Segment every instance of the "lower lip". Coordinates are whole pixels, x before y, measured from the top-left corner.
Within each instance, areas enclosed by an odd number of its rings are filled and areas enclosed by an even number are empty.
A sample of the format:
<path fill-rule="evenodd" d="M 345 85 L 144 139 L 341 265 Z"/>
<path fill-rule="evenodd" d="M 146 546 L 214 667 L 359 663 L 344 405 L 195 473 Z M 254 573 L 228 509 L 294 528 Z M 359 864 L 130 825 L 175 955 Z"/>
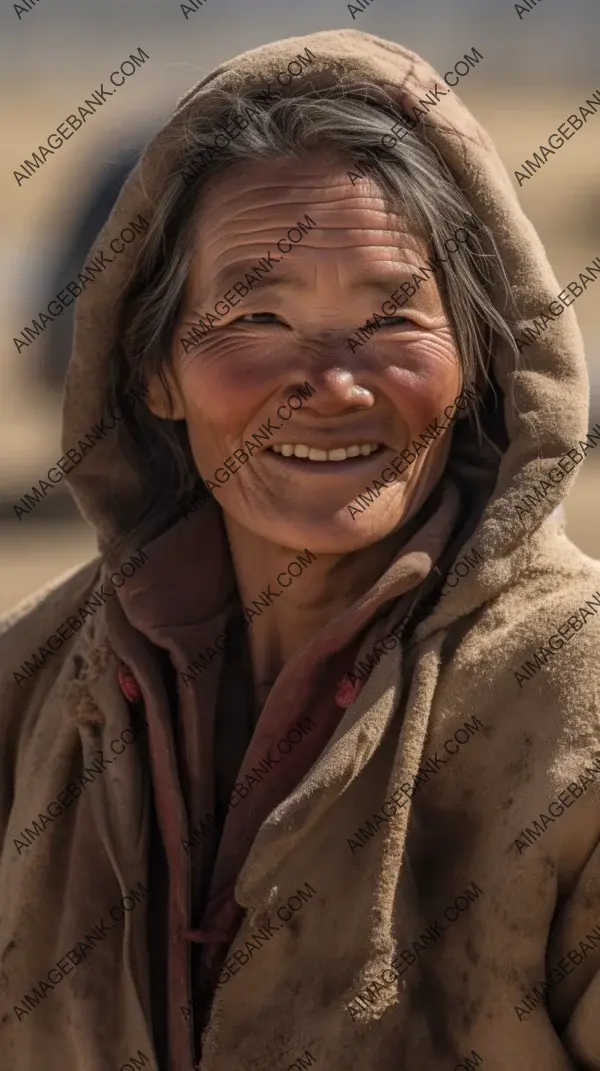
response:
<path fill-rule="evenodd" d="M 388 448 L 383 448 L 367 456 L 362 455 L 357 457 L 336 462 L 328 461 L 316 462 L 294 456 L 286 457 L 271 450 L 265 450 L 263 456 L 282 469 L 301 474 L 307 474 L 327 476 L 336 475 L 340 476 L 345 474 L 349 476 L 359 473 L 367 472 L 371 469 L 379 471 L 385 463 L 391 452 Z"/>

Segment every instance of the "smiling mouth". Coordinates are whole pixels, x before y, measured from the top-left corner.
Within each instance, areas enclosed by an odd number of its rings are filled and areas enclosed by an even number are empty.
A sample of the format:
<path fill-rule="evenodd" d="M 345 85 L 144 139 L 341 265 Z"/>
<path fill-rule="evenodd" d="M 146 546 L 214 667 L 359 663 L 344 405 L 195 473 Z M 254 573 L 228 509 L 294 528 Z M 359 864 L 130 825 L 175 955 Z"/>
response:
<path fill-rule="evenodd" d="M 385 448 L 379 443 L 369 443 L 365 444 L 354 444 L 344 447 L 338 447 L 327 450 L 309 446 L 305 444 L 275 444 L 268 448 L 269 452 L 277 454 L 282 458 L 304 461 L 310 463 L 317 463 L 330 462 L 339 463 L 357 459 L 365 459 L 380 452 Z"/>
<path fill-rule="evenodd" d="M 303 444 L 275 444 L 265 449 L 261 456 L 270 459 L 268 463 L 274 469 L 299 476 L 330 479 L 347 477 L 353 483 L 357 479 L 368 480 L 380 470 L 386 456 L 389 457 L 392 452 L 385 444 L 369 443 L 335 448 L 328 450 L 307 446 Z"/>

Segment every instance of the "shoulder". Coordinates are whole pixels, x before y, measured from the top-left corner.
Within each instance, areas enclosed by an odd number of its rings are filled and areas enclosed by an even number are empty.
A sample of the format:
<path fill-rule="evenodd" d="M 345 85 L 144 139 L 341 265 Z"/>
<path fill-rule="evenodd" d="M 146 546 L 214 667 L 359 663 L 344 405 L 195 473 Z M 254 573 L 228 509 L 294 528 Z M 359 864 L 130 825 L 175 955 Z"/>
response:
<path fill-rule="evenodd" d="M 26 696 L 29 692 L 20 678 L 24 678 L 25 682 L 48 662 L 48 670 L 52 665 L 57 673 L 69 648 L 69 638 L 82 628 L 81 617 L 77 616 L 78 610 L 90 595 L 100 576 L 101 558 L 99 557 L 63 574 L 23 600 L 0 618 L 0 692 L 4 705 L 11 696 Z"/>
<path fill-rule="evenodd" d="M 596 669 L 600 644 L 600 562 L 586 556 L 562 535 L 557 535 L 556 542 L 535 558 L 491 600 L 462 623 L 446 649 L 451 676 L 461 678 L 464 686 L 472 691 L 474 681 L 484 701 L 492 706 L 499 704 L 508 719 L 510 710 L 518 718 L 536 718 L 543 717 L 547 727 L 562 737 L 564 732 L 570 735 L 577 724 L 582 732 L 590 731 L 600 744 L 600 675 Z"/>
<path fill-rule="evenodd" d="M 600 632 L 600 562 L 586 556 L 563 536 L 557 536 L 556 546 L 546 548 L 546 553 L 533 558 L 514 580 L 487 606 L 482 615 L 498 634 L 502 633 L 504 642 L 510 650 L 526 652 L 537 645 L 542 645 L 556 633 L 567 643 L 580 631 L 584 649 L 588 650 L 598 639 Z M 563 633 L 572 633 L 567 638 Z"/>

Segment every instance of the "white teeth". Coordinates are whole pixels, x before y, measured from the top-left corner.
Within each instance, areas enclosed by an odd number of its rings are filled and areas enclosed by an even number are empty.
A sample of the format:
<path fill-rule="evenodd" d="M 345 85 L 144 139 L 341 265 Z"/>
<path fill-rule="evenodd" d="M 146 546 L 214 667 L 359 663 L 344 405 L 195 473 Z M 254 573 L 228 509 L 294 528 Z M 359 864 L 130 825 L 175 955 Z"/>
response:
<path fill-rule="evenodd" d="M 287 457 L 293 456 L 314 461 L 342 461 L 362 455 L 367 456 L 379 449 L 380 443 L 353 445 L 346 448 L 340 447 L 327 451 L 327 450 L 311 447 L 304 444 L 274 444 L 270 449 L 277 453 Z"/>

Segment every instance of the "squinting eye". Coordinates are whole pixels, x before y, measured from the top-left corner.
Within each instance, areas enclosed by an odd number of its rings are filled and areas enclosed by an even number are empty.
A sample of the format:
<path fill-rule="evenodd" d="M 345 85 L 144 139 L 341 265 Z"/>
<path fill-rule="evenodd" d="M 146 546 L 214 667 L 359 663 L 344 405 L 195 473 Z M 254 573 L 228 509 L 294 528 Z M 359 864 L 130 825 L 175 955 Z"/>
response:
<path fill-rule="evenodd" d="M 269 312 L 259 312 L 255 313 L 247 314 L 244 316 L 238 317 L 234 322 L 238 323 L 246 320 L 250 320 L 255 323 L 268 322 L 274 322 L 277 318 L 276 314 Z M 266 320 L 252 320 L 252 317 L 267 318 Z M 267 319 L 271 317 L 271 321 Z"/>
<path fill-rule="evenodd" d="M 382 326 L 396 326 L 394 325 L 409 323 L 410 321 L 405 317 L 400 316 L 398 317 L 392 317 L 382 318 Z"/>

